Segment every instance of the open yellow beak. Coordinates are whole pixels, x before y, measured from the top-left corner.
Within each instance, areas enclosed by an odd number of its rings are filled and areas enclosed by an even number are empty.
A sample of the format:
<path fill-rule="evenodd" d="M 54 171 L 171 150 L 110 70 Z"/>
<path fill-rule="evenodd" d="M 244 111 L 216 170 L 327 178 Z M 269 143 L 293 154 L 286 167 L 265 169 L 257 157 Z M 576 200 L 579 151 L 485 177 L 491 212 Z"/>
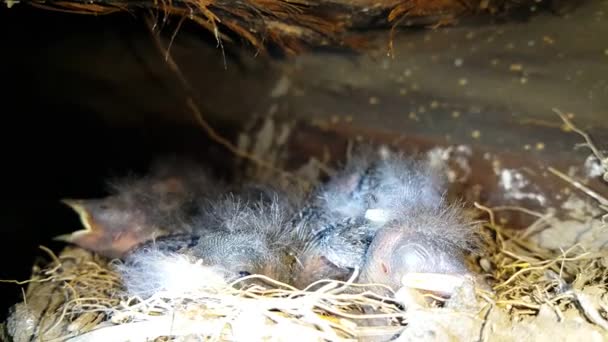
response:
<path fill-rule="evenodd" d="M 54 240 L 68 242 L 72 242 L 79 237 L 93 232 L 93 228 L 91 224 L 91 218 L 89 213 L 87 210 L 83 200 L 71 199 L 62 199 L 61 202 L 65 204 L 74 210 L 79 216 L 84 229 L 80 230 L 67 234 L 60 235 L 53 238 Z"/>

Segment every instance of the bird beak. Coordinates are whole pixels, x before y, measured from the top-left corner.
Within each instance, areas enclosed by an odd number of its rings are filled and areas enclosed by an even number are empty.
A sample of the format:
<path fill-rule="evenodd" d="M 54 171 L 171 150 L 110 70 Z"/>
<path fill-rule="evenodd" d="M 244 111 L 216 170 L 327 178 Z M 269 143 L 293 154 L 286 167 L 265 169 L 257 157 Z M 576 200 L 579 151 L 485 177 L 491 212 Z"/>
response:
<path fill-rule="evenodd" d="M 69 234 L 65 234 L 54 237 L 53 239 L 58 241 L 71 242 L 82 236 L 92 232 L 93 230 L 91 223 L 91 217 L 86 207 L 84 200 L 70 199 L 62 199 L 61 202 L 66 205 L 73 209 L 79 216 L 81 222 L 84 227 L 83 231 L 82 229 Z"/>
<path fill-rule="evenodd" d="M 402 286 L 425 292 L 429 292 L 439 294 L 440 296 L 449 297 L 456 291 L 456 289 L 463 285 L 466 279 L 465 276 L 448 274 L 430 273 L 408 273 L 402 279 Z"/>

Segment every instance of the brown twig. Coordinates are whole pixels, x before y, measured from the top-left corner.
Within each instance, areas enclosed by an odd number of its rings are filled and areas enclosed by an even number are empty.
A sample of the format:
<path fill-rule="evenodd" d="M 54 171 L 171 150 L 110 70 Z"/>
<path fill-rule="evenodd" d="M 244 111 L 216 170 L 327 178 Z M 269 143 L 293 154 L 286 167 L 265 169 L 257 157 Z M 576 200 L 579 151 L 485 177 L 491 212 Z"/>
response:
<path fill-rule="evenodd" d="M 604 179 L 608 181 L 608 159 L 596 146 L 593 142 L 589 134 L 576 126 L 572 122 L 566 115 L 557 109 L 554 108 L 553 110 L 564 122 L 567 128 L 575 132 L 581 136 L 585 141 L 584 145 L 590 148 L 595 157 L 596 157 L 603 167 L 605 171 L 604 175 Z"/>
<path fill-rule="evenodd" d="M 608 207 L 608 199 L 596 192 L 580 182 L 552 167 L 549 167 L 548 170 L 549 171 L 560 178 L 566 181 L 576 188 L 582 191 L 592 198 L 596 200 L 599 204 L 603 206 Z"/>
<path fill-rule="evenodd" d="M 177 77 L 184 89 L 187 93 L 185 101 L 188 108 L 193 115 L 196 121 L 204 130 L 211 139 L 228 150 L 236 156 L 243 158 L 252 162 L 259 166 L 272 170 L 286 178 L 296 181 L 304 185 L 309 185 L 308 182 L 286 171 L 276 167 L 270 163 L 258 157 L 240 149 L 227 139 L 220 135 L 204 118 L 199 108 L 196 104 L 194 98 L 194 91 L 192 87 L 173 58 L 168 50 L 164 48 L 159 35 L 155 34 L 152 23 L 149 18 L 147 22 L 155 43 L 157 47 L 163 56 L 167 64 Z M 219 36 L 216 36 L 219 42 Z"/>

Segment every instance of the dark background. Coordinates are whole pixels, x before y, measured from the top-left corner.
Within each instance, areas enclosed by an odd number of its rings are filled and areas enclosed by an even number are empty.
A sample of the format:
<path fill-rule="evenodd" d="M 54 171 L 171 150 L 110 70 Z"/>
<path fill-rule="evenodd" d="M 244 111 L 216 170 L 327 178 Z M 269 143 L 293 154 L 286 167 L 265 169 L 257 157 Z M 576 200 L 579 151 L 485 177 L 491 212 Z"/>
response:
<path fill-rule="evenodd" d="M 132 62 L 133 55 L 116 54 L 113 60 L 86 60 L 88 46 L 95 45 L 99 48 L 112 44 L 112 36 L 123 34 L 146 37 L 147 33 L 142 22 L 128 15 L 102 17 L 84 16 L 42 11 L 16 6 L 9 10 L 3 7 L 0 11 L 0 29 L 3 33 L 0 61 L 0 71 L 3 86 L 0 132 L 1 183 L 0 200 L 0 279 L 28 280 L 35 257 L 47 257 L 37 246 L 42 244 L 58 252 L 64 244 L 50 240 L 53 236 L 81 229 L 77 215 L 58 201 L 62 198 L 81 198 L 104 196 L 105 182 L 109 177 L 124 175 L 129 172 L 143 172 L 152 158 L 165 154 L 194 154 L 207 157 L 211 154 L 225 152 L 210 144 L 200 129 L 171 118 L 161 116 L 158 111 L 138 106 L 146 100 L 134 89 L 130 91 L 117 87 L 114 83 L 98 79 L 95 70 L 114 69 L 114 75 L 120 75 L 121 64 Z M 0 319 L 4 319 L 7 307 L 21 298 L 20 285 L 0 283 Z M 135 80 L 135 85 L 139 82 L 162 88 L 162 83 L 153 75 L 147 79 Z M 56 59 L 60 46 L 67 46 L 64 61 Z M 75 68 L 75 60 L 83 64 Z M 170 104 L 170 94 L 165 96 Z M 200 39 L 208 39 L 203 33 Z"/>

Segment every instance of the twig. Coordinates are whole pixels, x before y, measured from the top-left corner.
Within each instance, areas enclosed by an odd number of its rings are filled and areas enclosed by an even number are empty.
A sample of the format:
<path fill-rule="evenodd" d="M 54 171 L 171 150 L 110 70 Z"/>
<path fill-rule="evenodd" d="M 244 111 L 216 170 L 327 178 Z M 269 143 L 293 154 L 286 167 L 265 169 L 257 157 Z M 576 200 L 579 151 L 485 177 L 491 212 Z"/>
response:
<path fill-rule="evenodd" d="M 485 335 L 485 331 L 486 331 L 488 325 L 489 317 L 493 309 L 495 304 L 492 302 L 488 302 L 489 307 L 485 314 L 484 315 L 483 321 L 481 325 L 479 335 L 478 342 L 483 342 L 487 340 Z"/>
<path fill-rule="evenodd" d="M 56 264 L 60 266 L 61 264 L 60 260 L 52 250 L 44 246 L 40 245 L 39 248 L 47 253 L 53 260 Z"/>
<path fill-rule="evenodd" d="M 294 180 L 304 185 L 309 185 L 308 182 L 284 170 L 278 168 L 270 163 L 240 149 L 227 139 L 220 135 L 204 118 L 194 99 L 195 92 L 168 50 L 164 48 L 159 36 L 153 30 L 153 25 L 148 17 L 147 21 L 151 34 L 157 47 L 163 56 L 167 64 L 174 73 L 188 94 L 186 97 L 186 103 L 196 121 L 204 130 L 211 139 L 237 156 L 248 160 L 260 166 L 274 171 L 289 179 Z M 219 41 L 219 37 L 216 37 Z"/>
<path fill-rule="evenodd" d="M 602 178 L 606 182 L 608 182 L 608 159 L 596 146 L 593 142 L 589 134 L 574 125 L 566 115 L 557 109 L 553 108 L 554 112 L 563 120 L 567 128 L 572 130 L 581 136 L 582 136 L 585 141 L 583 145 L 591 149 L 592 153 L 598 160 L 602 167 L 604 172 Z M 600 206 L 604 211 L 608 212 L 608 206 L 605 202 L 608 202 L 603 196 L 604 203 L 600 202 Z M 608 224 L 608 213 L 607 213 L 602 216 L 602 221 L 604 224 Z M 587 191 L 584 191 L 589 194 L 591 194 Z M 590 191 L 594 194 L 596 192 Z M 573 185 L 577 185 L 573 183 Z"/>
<path fill-rule="evenodd" d="M 549 167 L 548 170 L 555 175 L 559 177 L 569 183 L 576 188 L 584 192 L 589 196 L 596 200 L 600 205 L 604 206 L 608 206 L 608 199 L 596 192 L 580 182 L 575 180 L 571 177 L 559 171 L 552 167 Z"/>
<path fill-rule="evenodd" d="M 478 203 L 479 202 L 474 202 L 474 206 L 479 209 L 484 211 L 489 214 L 490 219 L 490 223 L 492 226 L 496 226 L 495 217 L 493 212 L 492 209 L 489 208 Z"/>
<path fill-rule="evenodd" d="M 529 215 L 538 217 L 539 218 L 543 218 L 548 214 L 543 214 L 529 209 L 517 206 L 498 206 L 496 207 L 492 207 L 492 211 L 519 211 L 525 213 Z"/>
<path fill-rule="evenodd" d="M 161 316 L 157 318 L 150 317 L 148 321 L 116 325 L 94 330 L 90 332 L 67 340 L 69 342 L 97 342 L 128 340 L 145 340 L 152 339 L 170 334 L 176 336 L 184 336 L 193 334 L 202 335 L 208 335 L 220 322 L 196 320 L 196 321 L 184 318 L 178 319 L 173 319 L 167 316 Z"/>
<path fill-rule="evenodd" d="M 30 279 L 19 281 L 20 280 L 8 279 L 9 280 L 4 279 L 0 279 L 0 283 L 11 283 L 19 285 L 23 285 L 31 283 L 40 283 L 52 281 L 64 280 L 68 280 L 68 278 L 59 279 L 54 275 L 41 279 Z"/>
<path fill-rule="evenodd" d="M 586 142 L 585 146 L 589 147 L 594 155 L 602 165 L 605 171 L 604 179 L 608 179 L 608 159 L 596 146 L 593 142 L 589 134 L 575 126 L 567 116 L 559 110 L 554 108 L 553 110 L 564 122 L 567 128 L 572 130 L 578 134 L 583 137 Z"/>
<path fill-rule="evenodd" d="M 229 287 L 233 287 L 237 284 L 245 281 L 251 279 L 261 279 L 274 285 L 281 288 L 285 288 L 294 291 L 298 290 L 297 289 L 290 285 L 276 280 L 264 275 L 260 274 L 254 274 L 244 277 L 242 277 L 236 280 L 229 284 L 228 285 Z"/>

